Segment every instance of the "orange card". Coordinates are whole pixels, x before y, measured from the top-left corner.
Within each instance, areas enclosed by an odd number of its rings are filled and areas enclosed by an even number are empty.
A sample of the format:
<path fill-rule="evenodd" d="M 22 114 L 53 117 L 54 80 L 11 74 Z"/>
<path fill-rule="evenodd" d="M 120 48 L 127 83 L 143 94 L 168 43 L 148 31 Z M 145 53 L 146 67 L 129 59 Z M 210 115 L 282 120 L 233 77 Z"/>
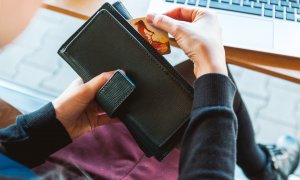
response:
<path fill-rule="evenodd" d="M 146 18 L 136 18 L 138 19 L 133 19 L 128 21 L 142 36 L 143 37 L 161 54 L 168 54 L 172 51 L 170 51 L 170 46 L 168 33 L 154 27 L 147 23 Z"/>

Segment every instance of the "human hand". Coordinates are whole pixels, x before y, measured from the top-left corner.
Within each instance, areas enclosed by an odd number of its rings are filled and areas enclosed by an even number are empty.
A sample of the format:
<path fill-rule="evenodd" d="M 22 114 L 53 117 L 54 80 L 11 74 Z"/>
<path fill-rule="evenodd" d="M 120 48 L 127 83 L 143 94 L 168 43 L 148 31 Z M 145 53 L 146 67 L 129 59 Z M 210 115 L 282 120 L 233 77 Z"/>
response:
<path fill-rule="evenodd" d="M 183 50 L 189 58 L 193 61 L 194 65 L 194 73 L 197 79 L 202 75 L 209 73 L 218 73 L 228 75 L 226 64 L 224 47 L 222 43 L 221 30 L 216 14 L 212 12 L 206 10 L 183 8 L 176 8 L 162 15 L 152 14 L 147 15 L 147 21 L 154 26 L 163 30 L 169 33 L 174 37 L 178 44 Z"/>
<path fill-rule="evenodd" d="M 81 79 L 76 80 L 57 98 L 52 102 L 55 109 L 56 114 L 56 118 L 62 123 L 71 137 L 73 139 L 78 137 L 98 126 L 112 122 L 108 116 L 101 116 L 105 113 L 103 111 L 94 99 L 98 90 L 111 78 L 115 71 L 107 72 L 101 74 L 84 84 Z"/>

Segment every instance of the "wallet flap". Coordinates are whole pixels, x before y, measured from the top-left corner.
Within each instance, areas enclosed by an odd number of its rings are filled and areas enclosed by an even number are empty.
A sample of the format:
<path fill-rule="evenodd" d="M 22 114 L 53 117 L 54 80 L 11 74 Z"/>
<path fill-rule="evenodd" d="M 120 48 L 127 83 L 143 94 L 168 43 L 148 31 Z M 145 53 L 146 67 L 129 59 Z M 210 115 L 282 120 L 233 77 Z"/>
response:
<path fill-rule="evenodd" d="M 119 70 L 117 70 L 111 78 L 111 79 L 107 81 L 105 85 L 97 92 L 96 98 L 97 102 L 101 105 L 102 109 L 112 118 L 116 115 L 118 110 L 134 90 L 135 86 L 127 76 Z"/>

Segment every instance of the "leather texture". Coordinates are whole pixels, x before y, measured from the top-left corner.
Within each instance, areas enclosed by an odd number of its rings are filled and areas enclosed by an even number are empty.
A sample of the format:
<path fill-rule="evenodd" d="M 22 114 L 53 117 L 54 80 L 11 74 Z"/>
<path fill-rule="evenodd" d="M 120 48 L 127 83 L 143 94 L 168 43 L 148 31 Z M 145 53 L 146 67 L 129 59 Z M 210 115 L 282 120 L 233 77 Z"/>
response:
<path fill-rule="evenodd" d="M 61 56 L 82 78 L 85 82 L 101 73 L 117 69 L 125 70 L 126 74 L 132 81 L 135 85 L 136 89 L 124 103 L 118 116 L 130 131 L 140 147 L 148 157 L 154 156 L 159 160 L 163 159 L 180 141 L 189 119 L 192 106 L 193 94 L 193 89 L 169 63 L 109 4 L 105 3 L 88 21 L 65 42 L 58 52 Z"/>
<path fill-rule="evenodd" d="M 97 102 L 101 105 L 102 109 L 112 118 L 116 115 L 118 110 L 134 90 L 135 86 L 126 75 L 119 70 L 117 70 L 111 78 L 97 93 L 96 98 Z"/>
<path fill-rule="evenodd" d="M 112 6 L 127 20 L 133 19 L 132 18 L 132 17 L 121 1 L 118 1 L 112 4 Z"/>

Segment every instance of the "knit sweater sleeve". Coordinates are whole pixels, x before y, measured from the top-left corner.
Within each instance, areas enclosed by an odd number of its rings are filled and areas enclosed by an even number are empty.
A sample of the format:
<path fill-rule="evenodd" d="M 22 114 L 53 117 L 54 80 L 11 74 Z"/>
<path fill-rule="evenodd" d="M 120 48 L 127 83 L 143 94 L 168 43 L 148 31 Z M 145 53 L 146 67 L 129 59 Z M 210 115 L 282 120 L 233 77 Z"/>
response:
<path fill-rule="evenodd" d="M 228 77 L 220 74 L 208 74 L 201 77 L 195 81 L 195 90 L 193 108 L 191 115 L 191 119 L 184 136 L 181 150 L 179 179 L 234 179 L 234 174 L 236 147 L 237 126 L 237 122 L 235 114 L 233 110 L 233 100 L 236 89 L 234 85 Z"/>

